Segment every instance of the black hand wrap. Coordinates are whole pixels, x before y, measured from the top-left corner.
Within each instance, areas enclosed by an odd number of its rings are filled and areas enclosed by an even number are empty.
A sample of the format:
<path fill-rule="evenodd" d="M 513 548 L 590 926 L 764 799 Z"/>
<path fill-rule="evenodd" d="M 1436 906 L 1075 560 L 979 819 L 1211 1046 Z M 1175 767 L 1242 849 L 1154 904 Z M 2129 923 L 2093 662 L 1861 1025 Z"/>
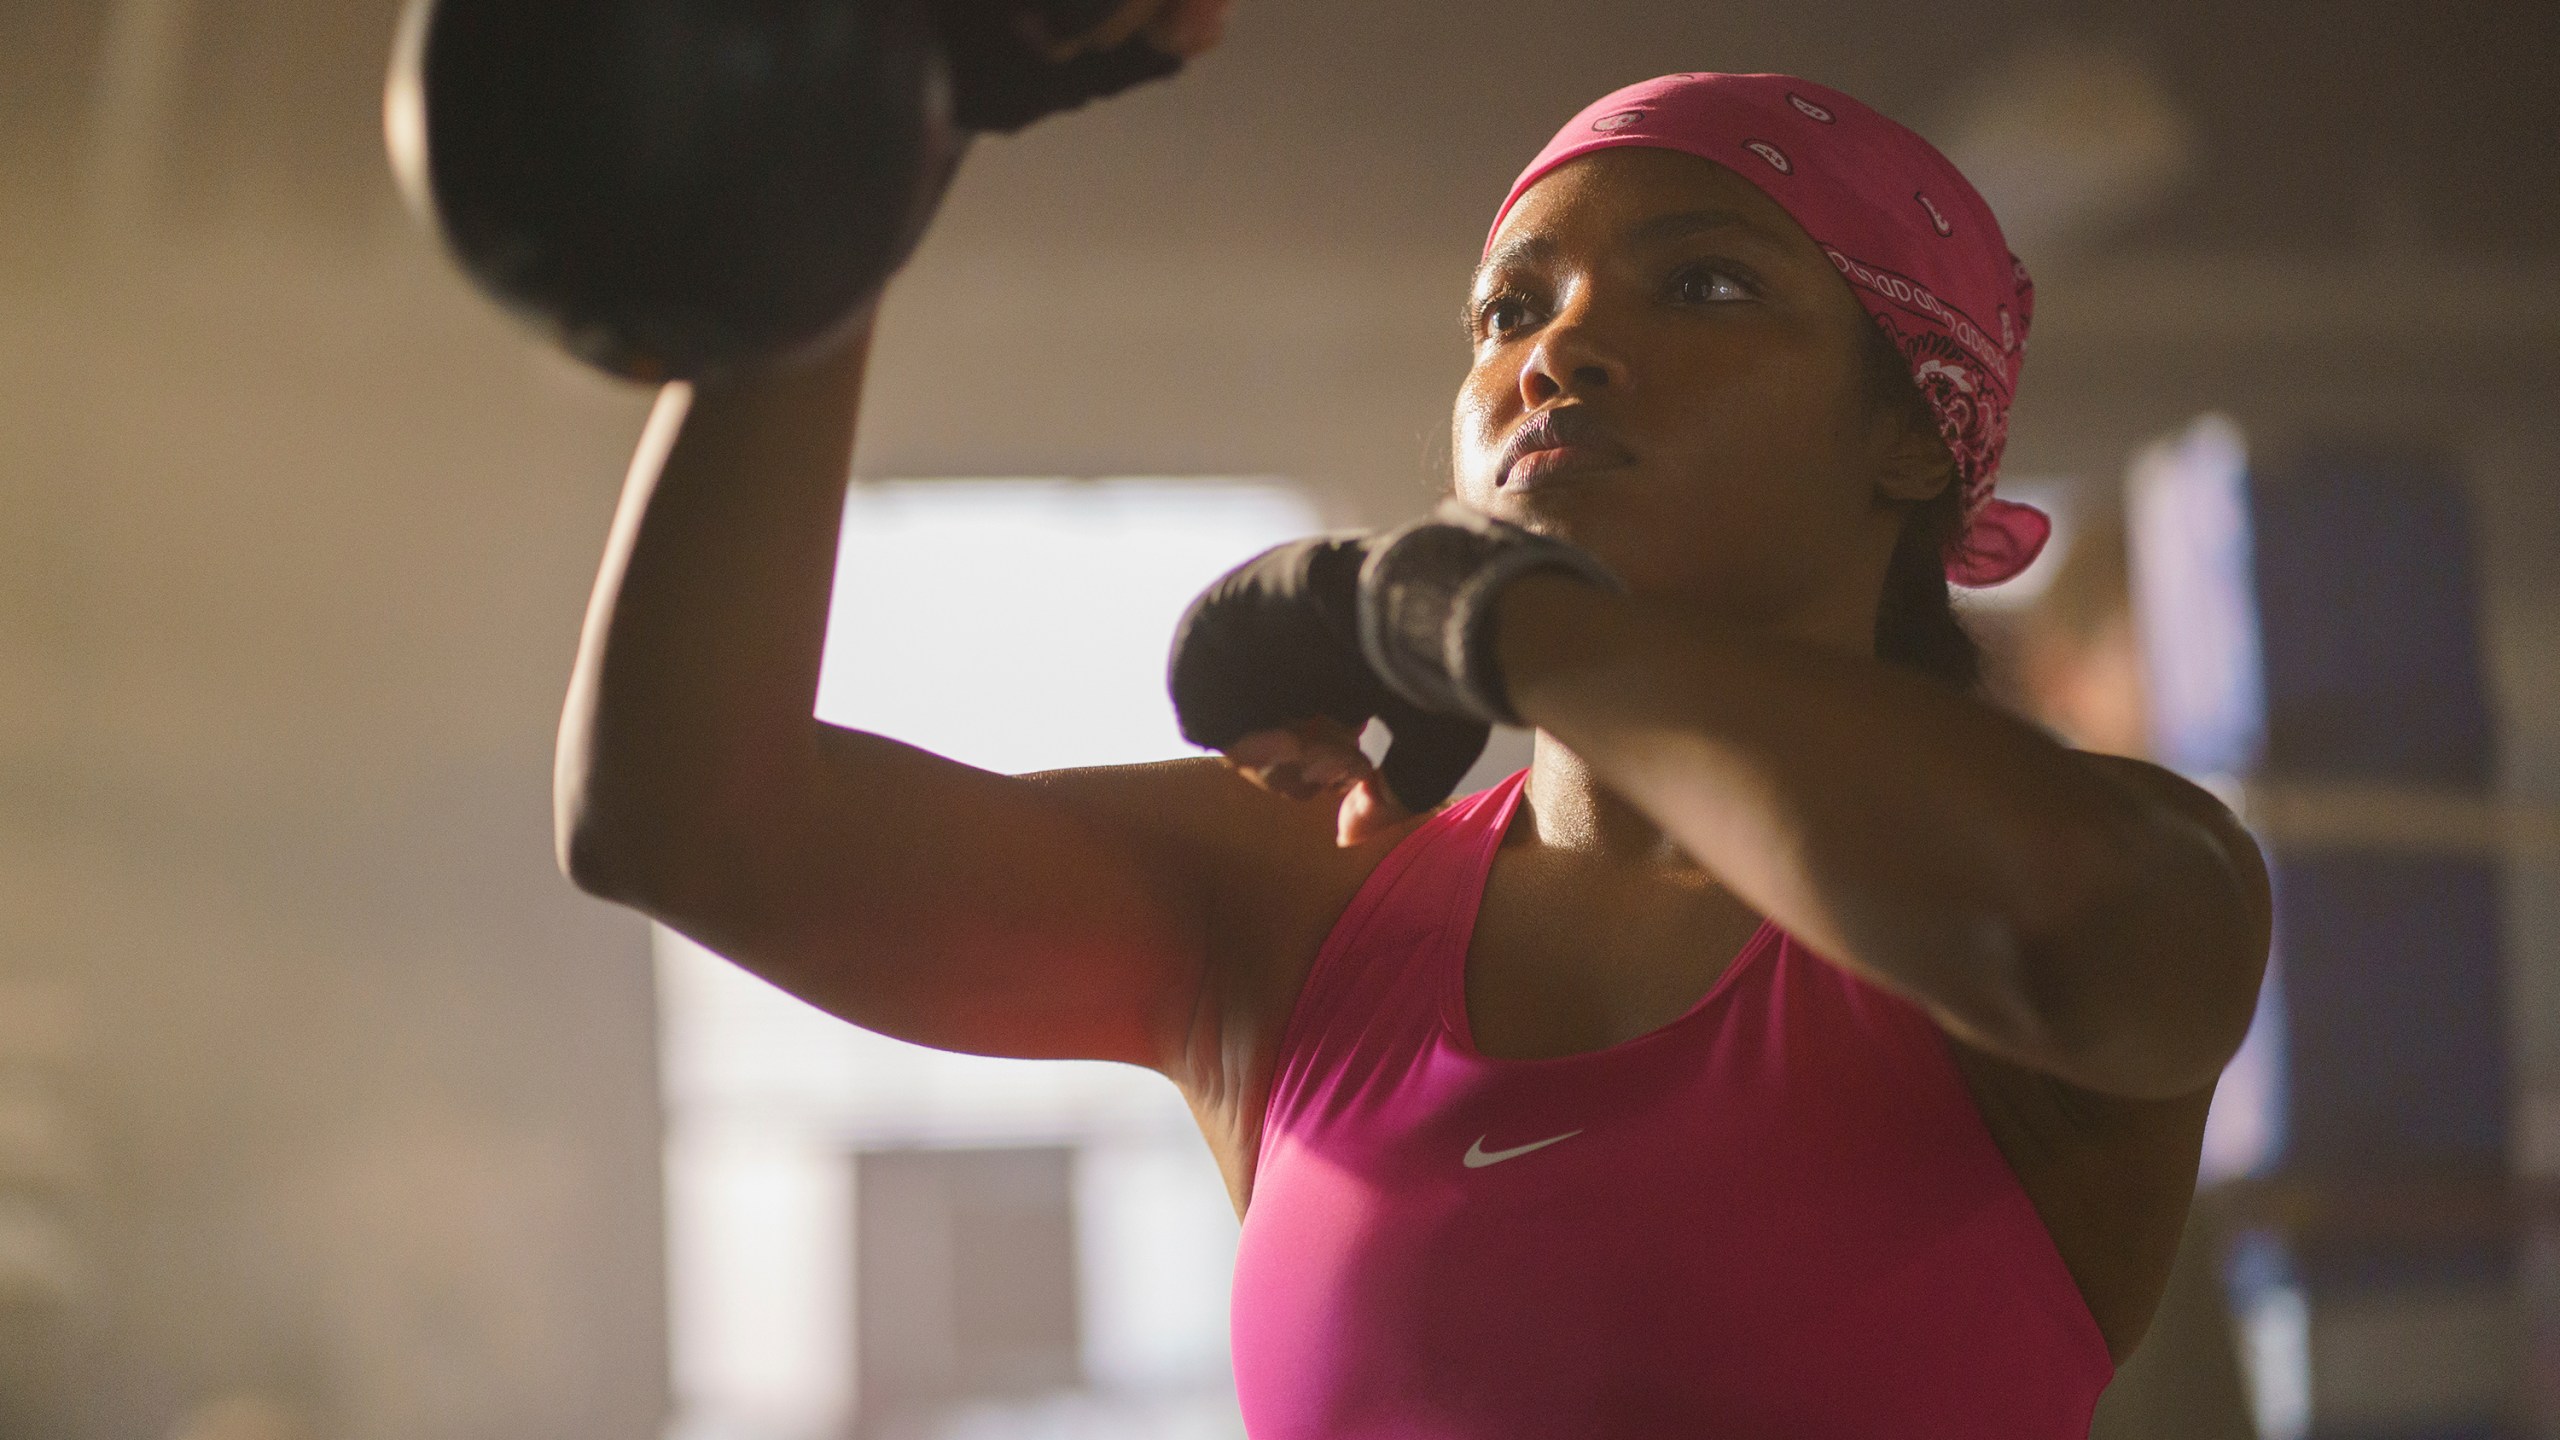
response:
<path fill-rule="evenodd" d="M 1557 569 L 1621 594 L 1625 585 L 1586 550 L 1480 514 L 1451 498 L 1428 517 L 1371 541 L 1358 583 L 1358 637 L 1367 666 L 1408 703 L 1435 714 L 1464 717 L 1486 724 L 1519 725 L 1495 652 L 1494 603 L 1505 585 L 1535 570 Z"/>
<path fill-rule="evenodd" d="M 930 9 L 943 38 L 953 85 L 953 121 L 967 130 L 1014 132 L 1045 116 L 1113 95 L 1137 84 L 1173 74 L 1183 67 L 1183 58 L 1158 49 L 1139 34 L 1106 51 L 1081 54 L 1060 63 L 1043 54 L 1026 29 L 1026 19 L 1048 34 L 1072 34 L 1103 21 L 1115 7 L 1107 0 L 930 0 Z"/>
<path fill-rule="evenodd" d="M 1373 716 L 1385 722 L 1393 741 L 1377 768 L 1396 801 L 1418 814 L 1444 801 L 1483 750 L 1490 731 L 1477 721 L 1427 713 L 1390 691 L 1362 660 L 1357 636 L 1358 588 L 1367 542 L 1357 534 L 1335 534 L 1277 546 L 1229 572 L 1196 599 L 1177 625 L 1167 681 L 1183 737 L 1203 747 L 1224 750 L 1254 732 L 1290 729 L 1314 716 L 1328 717 L 1357 734 Z"/>

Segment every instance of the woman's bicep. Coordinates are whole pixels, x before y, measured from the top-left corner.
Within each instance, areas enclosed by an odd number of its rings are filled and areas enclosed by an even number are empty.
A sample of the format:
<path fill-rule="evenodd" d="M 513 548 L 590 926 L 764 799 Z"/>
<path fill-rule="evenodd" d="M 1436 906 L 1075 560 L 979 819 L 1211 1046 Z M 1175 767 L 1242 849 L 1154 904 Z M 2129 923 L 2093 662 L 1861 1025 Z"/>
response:
<path fill-rule="evenodd" d="M 1013 777 L 971 767 L 882 736 L 829 727 L 820 739 L 810 784 L 789 806 L 748 831 L 706 839 L 699 876 L 643 909 L 797 997 L 867 1029 L 936 1048 L 1015 1057 L 1110 1059 L 1174 1072 L 1186 1054 L 1209 954 L 1222 806 L 1246 787 L 1211 759 Z"/>

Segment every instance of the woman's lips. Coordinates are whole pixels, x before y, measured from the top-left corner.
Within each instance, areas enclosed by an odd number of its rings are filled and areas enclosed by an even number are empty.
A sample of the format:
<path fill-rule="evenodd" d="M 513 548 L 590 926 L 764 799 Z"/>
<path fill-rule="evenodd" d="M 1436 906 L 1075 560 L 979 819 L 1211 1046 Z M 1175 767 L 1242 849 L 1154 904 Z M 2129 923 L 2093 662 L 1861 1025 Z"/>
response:
<path fill-rule="evenodd" d="M 1533 489 L 1594 470 L 1613 468 L 1628 463 L 1628 456 L 1614 447 L 1592 444 L 1569 444 L 1561 446 L 1532 450 L 1521 455 L 1498 481 L 1498 488 L 1517 490 Z"/>

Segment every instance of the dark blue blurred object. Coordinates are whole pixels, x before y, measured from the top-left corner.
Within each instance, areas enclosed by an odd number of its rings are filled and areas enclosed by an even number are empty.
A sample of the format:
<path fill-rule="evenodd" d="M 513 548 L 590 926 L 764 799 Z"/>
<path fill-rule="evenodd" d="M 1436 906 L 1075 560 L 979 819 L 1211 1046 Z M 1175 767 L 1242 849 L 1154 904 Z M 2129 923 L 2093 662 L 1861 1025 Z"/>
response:
<path fill-rule="evenodd" d="M 2466 496 L 2448 464 L 2425 451 L 2331 445 L 2299 454 L 2251 476 L 2250 496 L 2257 557 L 2255 581 L 2265 693 L 2263 772 L 2291 779 L 2328 778 L 2435 785 L 2485 791 L 2494 779 L 2495 749 L 2478 637 L 2476 554 Z"/>

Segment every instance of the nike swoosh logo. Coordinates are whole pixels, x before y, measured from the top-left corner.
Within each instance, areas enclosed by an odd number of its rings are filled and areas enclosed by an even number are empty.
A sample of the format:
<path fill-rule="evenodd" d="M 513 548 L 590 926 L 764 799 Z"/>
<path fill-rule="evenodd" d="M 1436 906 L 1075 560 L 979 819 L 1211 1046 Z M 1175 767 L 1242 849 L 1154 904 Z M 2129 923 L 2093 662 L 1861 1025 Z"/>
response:
<path fill-rule="evenodd" d="M 1514 1147 L 1490 1152 L 1483 1150 L 1483 1136 L 1472 1144 L 1464 1159 L 1466 1168 L 1480 1168 L 1517 1157 L 1573 1137 L 1584 1132 L 1578 1129 L 1573 1131 Z"/>

